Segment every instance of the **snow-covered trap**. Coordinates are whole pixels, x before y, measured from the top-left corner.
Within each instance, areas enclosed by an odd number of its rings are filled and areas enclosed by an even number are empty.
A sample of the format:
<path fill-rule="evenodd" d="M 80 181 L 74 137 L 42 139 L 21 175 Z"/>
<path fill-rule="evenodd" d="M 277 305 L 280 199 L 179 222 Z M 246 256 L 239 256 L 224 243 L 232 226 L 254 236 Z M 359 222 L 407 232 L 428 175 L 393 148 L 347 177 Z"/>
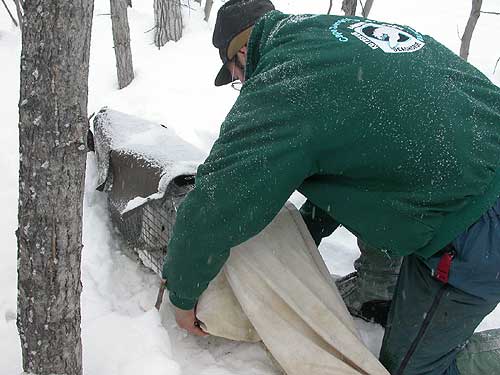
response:
<path fill-rule="evenodd" d="M 193 187 L 196 168 L 204 160 L 204 154 L 192 145 L 184 141 L 164 125 L 155 123 L 103 107 L 96 115 L 93 122 L 94 132 L 90 141 L 97 156 L 98 182 L 97 189 L 108 193 L 109 210 L 112 221 L 122 238 L 126 241 L 127 247 L 135 253 L 146 267 L 161 275 L 162 266 L 175 219 L 177 207 L 186 195 Z"/>

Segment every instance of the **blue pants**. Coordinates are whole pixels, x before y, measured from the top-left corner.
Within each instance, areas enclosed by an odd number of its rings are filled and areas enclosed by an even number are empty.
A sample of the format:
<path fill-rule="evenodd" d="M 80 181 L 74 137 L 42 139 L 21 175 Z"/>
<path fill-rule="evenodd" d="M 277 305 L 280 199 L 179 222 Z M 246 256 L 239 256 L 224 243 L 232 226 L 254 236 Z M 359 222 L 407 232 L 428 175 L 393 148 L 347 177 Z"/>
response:
<path fill-rule="evenodd" d="M 456 253 L 451 265 L 448 283 L 439 282 L 434 276 L 441 258 L 441 252 L 428 259 L 412 255 L 404 259 L 393 300 L 384 337 L 380 358 L 385 367 L 394 375 L 476 375 L 476 372 L 460 369 L 460 359 L 457 367 L 457 359 L 483 318 L 491 312 L 500 301 L 500 198 L 480 219 L 455 239 L 452 243 Z M 500 362 L 490 360 L 492 368 L 480 373 L 500 374 Z"/>

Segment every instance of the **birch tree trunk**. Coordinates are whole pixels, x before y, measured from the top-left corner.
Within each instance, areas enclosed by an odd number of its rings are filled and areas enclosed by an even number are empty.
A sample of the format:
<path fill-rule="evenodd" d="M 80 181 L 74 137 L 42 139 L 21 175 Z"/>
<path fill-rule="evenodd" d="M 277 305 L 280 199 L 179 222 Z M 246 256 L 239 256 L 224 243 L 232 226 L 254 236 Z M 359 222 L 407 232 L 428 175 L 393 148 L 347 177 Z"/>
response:
<path fill-rule="evenodd" d="M 370 12 L 373 5 L 374 0 L 366 0 L 363 10 L 362 16 L 365 18 L 367 18 L 368 17 Z"/>
<path fill-rule="evenodd" d="M 180 0 L 154 0 L 155 35 L 154 39 L 155 45 L 159 48 L 165 45 L 169 40 L 178 41 L 182 36 L 182 29 L 183 25 L 182 21 L 181 6 Z"/>
<path fill-rule="evenodd" d="M 211 13 L 211 11 L 213 4 L 213 0 L 206 0 L 205 6 L 204 9 L 204 13 L 205 15 L 204 20 L 207 21 L 208 21 Z"/>
<path fill-rule="evenodd" d="M 468 59 L 471 40 L 475 27 L 479 18 L 482 4 L 482 0 L 472 0 L 472 7 L 469 19 L 465 28 L 464 33 L 461 39 L 460 57 L 466 60 Z"/>
<path fill-rule="evenodd" d="M 112 29 L 115 53 L 117 72 L 119 90 L 129 85 L 134 78 L 132 55 L 130 41 L 130 32 L 127 13 L 127 0 L 110 0 L 110 4 L 112 25 Z"/>
<path fill-rule="evenodd" d="M 18 220 L 19 227 L 16 232 L 18 241 L 18 303 L 17 324 L 21 341 L 23 368 L 25 373 L 41 375 L 55 374 L 82 375 L 82 348 L 80 334 L 80 296 L 81 292 L 80 267 L 82 244 L 82 207 L 86 156 L 85 138 L 88 127 L 87 110 L 88 72 L 93 0 L 67 1 L 30 0 L 24 3 L 24 25 L 22 37 L 19 114 L 19 132 L 20 154 Z"/>
<path fill-rule="evenodd" d="M 343 0 L 342 5 L 342 9 L 345 13 L 346 16 L 355 16 L 357 4 L 357 0 Z"/>

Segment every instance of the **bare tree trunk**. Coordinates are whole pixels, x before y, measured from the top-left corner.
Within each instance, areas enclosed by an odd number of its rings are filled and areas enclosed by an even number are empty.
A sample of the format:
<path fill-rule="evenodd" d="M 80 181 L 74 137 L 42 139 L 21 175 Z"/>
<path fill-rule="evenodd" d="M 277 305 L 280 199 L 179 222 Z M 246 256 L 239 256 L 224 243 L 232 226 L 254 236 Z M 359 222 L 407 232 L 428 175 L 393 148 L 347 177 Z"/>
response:
<path fill-rule="evenodd" d="M 155 33 L 154 41 L 156 46 L 159 48 L 165 45 L 169 40 L 178 41 L 182 36 L 182 29 L 183 25 L 182 22 L 181 5 L 180 0 L 154 0 Z"/>
<path fill-rule="evenodd" d="M 21 30 L 22 33 L 23 29 L 23 17 L 24 19 L 23 12 L 23 4 L 19 2 L 22 0 L 14 0 L 15 5 L 19 23 L 19 26 Z"/>
<path fill-rule="evenodd" d="M 82 244 L 82 208 L 86 157 L 85 140 L 88 127 L 87 114 L 88 72 L 93 0 L 66 1 L 29 0 L 24 5 L 24 28 L 22 38 L 19 114 L 19 134 L 20 152 L 18 226 L 16 233 L 18 241 L 18 307 L 17 324 L 21 342 L 24 373 L 42 375 L 55 374 L 82 375 L 82 348 L 80 334 L 80 296 L 81 292 L 80 267 Z"/>
<path fill-rule="evenodd" d="M 126 0 L 110 0 L 112 27 L 114 45 L 119 89 L 121 89 L 129 85 L 134 78 L 131 47 L 130 42 L 130 32 L 127 14 L 127 5 Z"/>
<path fill-rule="evenodd" d="M 213 0 L 206 0 L 204 11 L 205 15 L 204 20 L 207 21 L 208 21 L 210 16 L 212 7 L 213 5 Z"/>
<path fill-rule="evenodd" d="M 13 16 L 10 10 L 5 2 L 5 0 L 2 0 L 3 5 L 4 3 L 5 8 L 9 15 L 12 21 L 17 28 L 19 26 L 16 20 Z"/>
<path fill-rule="evenodd" d="M 373 5 L 374 0 L 366 0 L 363 10 L 362 15 L 365 19 L 366 18 L 368 17 L 370 12 Z"/>
<path fill-rule="evenodd" d="M 329 0 L 329 7 L 327 13 L 329 15 L 331 11 L 333 4 L 333 0 Z"/>
<path fill-rule="evenodd" d="M 469 19 L 465 28 L 464 33 L 461 39 L 460 57 L 466 60 L 468 59 L 469 52 L 471 40 L 473 33 L 481 12 L 482 0 L 472 0 L 472 7 Z"/>
<path fill-rule="evenodd" d="M 355 16 L 357 4 L 357 0 L 343 0 L 342 5 L 342 9 L 345 13 L 346 16 Z"/>

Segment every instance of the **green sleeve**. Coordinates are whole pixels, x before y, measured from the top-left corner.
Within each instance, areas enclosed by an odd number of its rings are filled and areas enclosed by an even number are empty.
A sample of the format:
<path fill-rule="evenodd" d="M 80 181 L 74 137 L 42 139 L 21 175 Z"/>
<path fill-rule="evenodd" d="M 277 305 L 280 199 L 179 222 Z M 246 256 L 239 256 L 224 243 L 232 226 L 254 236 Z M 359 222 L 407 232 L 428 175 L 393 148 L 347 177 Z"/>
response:
<path fill-rule="evenodd" d="M 312 165 L 308 142 L 301 132 L 301 128 L 286 120 L 275 111 L 268 111 L 260 105 L 250 105 L 245 95 L 241 95 L 221 128 L 221 133 L 205 162 L 198 168 L 194 189 L 186 198 L 179 209 L 164 265 L 163 276 L 167 281 L 171 303 L 182 309 L 191 309 L 210 282 L 218 273 L 229 256 L 230 249 L 257 234 L 274 218 L 294 190 L 299 187 L 303 180 L 311 175 Z"/>
<path fill-rule="evenodd" d="M 318 207 L 314 205 L 311 201 L 307 200 L 300 209 L 300 212 L 309 231 L 317 246 L 318 246 L 323 238 L 327 237 L 332 234 L 339 225 L 339 223 L 332 218 L 327 212 Z"/>

